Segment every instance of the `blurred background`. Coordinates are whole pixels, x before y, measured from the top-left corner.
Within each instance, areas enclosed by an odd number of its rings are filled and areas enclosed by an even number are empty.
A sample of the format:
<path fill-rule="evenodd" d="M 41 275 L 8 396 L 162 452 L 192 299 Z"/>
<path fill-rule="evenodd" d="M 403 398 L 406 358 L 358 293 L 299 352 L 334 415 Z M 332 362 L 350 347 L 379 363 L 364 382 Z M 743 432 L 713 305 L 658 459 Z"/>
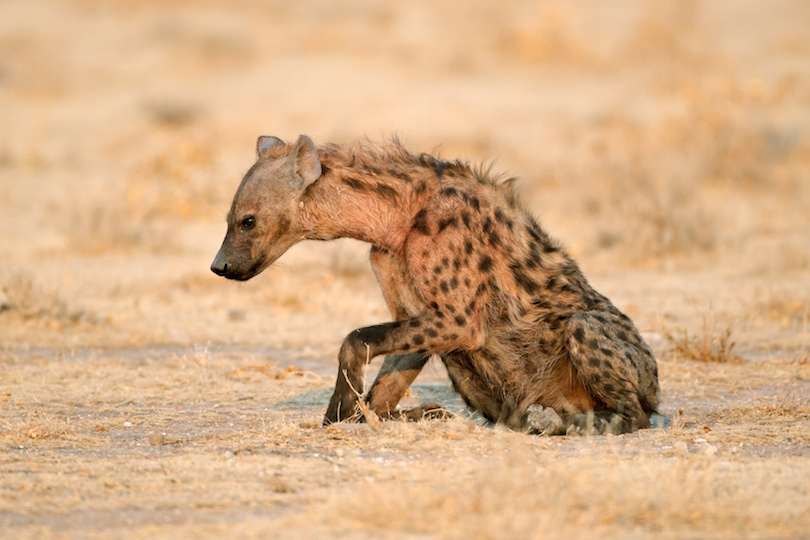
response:
<path fill-rule="evenodd" d="M 630 1 L 396 2 L 154 0 L 3 0 L 0 13 L 0 346 L 59 346 L 252 341 L 277 348 L 311 346 L 326 358 L 348 330 L 388 318 L 366 263 L 366 247 L 350 242 L 298 245 L 273 268 L 246 285 L 227 283 L 207 270 L 225 231 L 224 217 L 241 176 L 253 162 L 256 136 L 264 133 L 290 140 L 305 132 L 319 143 L 400 137 L 412 151 L 495 163 L 495 169 L 520 177 L 524 198 L 548 230 L 568 246 L 593 282 L 649 331 L 666 323 L 698 328 L 705 313 L 736 328 L 751 349 L 807 344 L 810 254 L 810 138 L 810 4 L 797 0 Z"/>

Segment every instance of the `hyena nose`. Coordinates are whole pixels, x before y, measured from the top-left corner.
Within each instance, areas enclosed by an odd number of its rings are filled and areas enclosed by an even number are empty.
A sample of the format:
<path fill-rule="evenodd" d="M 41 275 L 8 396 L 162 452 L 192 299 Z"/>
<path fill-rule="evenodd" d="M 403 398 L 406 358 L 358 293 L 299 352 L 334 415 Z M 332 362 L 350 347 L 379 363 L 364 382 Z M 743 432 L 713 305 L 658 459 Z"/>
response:
<path fill-rule="evenodd" d="M 225 262 L 217 259 L 212 263 L 211 268 L 212 272 L 220 276 L 225 276 L 228 269 L 228 264 Z"/>

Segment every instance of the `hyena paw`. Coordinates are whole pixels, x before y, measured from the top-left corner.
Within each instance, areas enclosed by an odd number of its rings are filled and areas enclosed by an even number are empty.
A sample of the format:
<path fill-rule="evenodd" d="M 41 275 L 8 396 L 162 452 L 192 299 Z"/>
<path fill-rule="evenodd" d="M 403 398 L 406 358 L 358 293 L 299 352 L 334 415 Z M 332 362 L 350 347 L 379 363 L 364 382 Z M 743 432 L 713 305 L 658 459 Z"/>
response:
<path fill-rule="evenodd" d="M 528 407 L 526 414 L 526 426 L 529 433 L 540 435 L 559 435 L 565 433 L 565 423 L 556 411 L 552 408 L 539 405 L 532 405 Z"/>
<path fill-rule="evenodd" d="M 327 425 L 344 421 L 353 422 L 357 422 L 362 418 L 362 414 L 358 409 L 357 404 L 357 400 L 355 396 L 345 397 L 341 397 L 336 394 L 331 399 L 324 417 L 323 425 Z"/>
<path fill-rule="evenodd" d="M 427 403 L 411 409 L 401 411 L 401 416 L 409 421 L 434 420 L 442 420 L 452 418 L 456 415 L 446 409 L 435 403 Z"/>
<path fill-rule="evenodd" d="M 565 432 L 566 435 L 577 435 L 581 436 L 604 435 L 610 434 L 617 435 L 625 432 L 623 418 L 617 414 L 598 412 L 587 412 L 578 414 L 571 418 L 570 422 Z"/>

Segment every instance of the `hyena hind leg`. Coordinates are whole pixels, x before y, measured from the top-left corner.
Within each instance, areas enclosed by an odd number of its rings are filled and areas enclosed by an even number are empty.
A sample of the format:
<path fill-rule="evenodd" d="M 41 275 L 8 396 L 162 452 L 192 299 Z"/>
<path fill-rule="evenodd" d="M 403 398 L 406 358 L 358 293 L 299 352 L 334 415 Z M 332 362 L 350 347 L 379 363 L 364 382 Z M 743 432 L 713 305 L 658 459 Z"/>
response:
<path fill-rule="evenodd" d="M 574 432 L 599 433 L 624 433 L 650 427 L 650 417 L 658 403 L 657 369 L 654 358 L 628 319 L 606 312 L 588 312 L 574 315 L 569 321 L 566 329 L 569 358 L 581 382 L 599 404 L 597 410 L 576 415 L 569 419 L 569 431 Z"/>

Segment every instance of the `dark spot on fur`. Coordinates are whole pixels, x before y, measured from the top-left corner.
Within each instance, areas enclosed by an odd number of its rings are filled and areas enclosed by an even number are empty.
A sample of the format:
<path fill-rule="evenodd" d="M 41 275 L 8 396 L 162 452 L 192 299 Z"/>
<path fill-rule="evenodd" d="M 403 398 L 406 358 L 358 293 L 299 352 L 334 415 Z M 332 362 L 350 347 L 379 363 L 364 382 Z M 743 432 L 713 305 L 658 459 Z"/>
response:
<path fill-rule="evenodd" d="M 414 223 L 413 225 L 414 229 L 424 235 L 430 234 L 428 225 L 427 220 L 427 213 L 425 209 L 423 209 L 418 212 L 414 218 Z"/>
<path fill-rule="evenodd" d="M 388 200 L 393 203 L 398 203 L 398 193 L 395 189 L 391 187 L 381 183 L 377 183 L 376 187 L 376 191 L 384 198 Z"/>
<path fill-rule="evenodd" d="M 437 310 L 439 309 L 439 305 L 434 301 L 435 302 L 431 302 L 429 305 L 432 309 Z"/>
<path fill-rule="evenodd" d="M 598 348 L 598 343 L 596 339 L 589 339 L 587 343 L 588 347 L 595 350 L 596 349 Z"/>
<path fill-rule="evenodd" d="M 456 217 L 452 217 L 446 219 L 439 222 L 439 225 L 438 232 L 441 232 L 448 227 L 453 226 L 453 227 L 457 226 L 457 219 Z"/>
<path fill-rule="evenodd" d="M 456 311 L 455 307 L 450 304 L 446 304 L 444 308 L 452 314 L 454 314 Z"/>
<path fill-rule="evenodd" d="M 440 283 L 440 289 L 443 291 L 441 292 L 447 293 L 449 290 L 447 281 L 443 280 Z"/>
<path fill-rule="evenodd" d="M 470 240 L 466 240 L 465 243 L 465 253 L 468 255 L 472 253 L 473 249 L 473 245 L 471 241 Z"/>
<path fill-rule="evenodd" d="M 462 326 L 467 323 L 466 322 L 466 318 L 464 316 L 460 315 L 456 315 L 454 320 L 458 326 Z"/>
<path fill-rule="evenodd" d="M 419 181 L 416 185 L 414 189 L 417 194 L 422 193 L 426 190 L 426 183 L 423 181 Z"/>
<path fill-rule="evenodd" d="M 442 270 L 441 266 L 438 265 L 434 267 L 433 272 L 433 273 L 438 275 L 439 274 L 443 271 Z"/>
<path fill-rule="evenodd" d="M 394 177 L 407 182 L 411 182 L 412 180 L 410 173 L 406 170 L 402 170 L 398 168 L 392 168 L 387 169 L 387 175 Z"/>
<path fill-rule="evenodd" d="M 438 332 L 435 329 L 431 328 L 427 328 L 426 327 L 425 332 L 428 336 L 432 338 L 436 338 L 438 336 Z"/>
<path fill-rule="evenodd" d="M 343 179 L 343 182 L 351 188 L 360 191 L 368 191 L 370 187 L 360 180 L 352 177 L 347 177 Z"/>
<path fill-rule="evenodd" d="M 442 267 L 447 268 L 449 265 L 449 258 L 447 257 L 443 257 L 441 261 L 441 263 Z"/>
<path fill-rule="evenodd" d="M 468 316 L 472 316 L 473 312 L 473 311 L 469 306 L 465 308 L 465 314 Z"/>
<path fill-rule="evenodd" d="M 418 319 L 411 319 L 409 326 L 413 328 L 416 328 L 421 326 L 421 321 Z"/>
<path fill-rule="evenodd" d="M 457 340 L 459 336 L 455 333 L 452 333 L 448 335 L 448 339 L 452 341 L 453 341 Z"/>
<path fill-rule="evenodd" d="M 573 334 L 573 337 L 580 343 L 584 343 L 585 337 L 585 333 L 582 327 L 577 327 Z"/>
<path fill-rule="evenodd" d="M 441 329 L 445 328 L 444 327 L 444 324 L 438 321 L 437 321 L 433 324 L 435 324 L 436 328 Z"/>
<path fill-rule="evenodd" d="M 595 367 L 600 367 L 601 365 L 601 360 L 597 357 L 590 357 L 588 360 L 590 366 Z"/>
<path fill-rule="evenodd" d="M 499 235 L 494 230 L 489 232 L 489 244 L 494 247 L 497 247 L 500 243 Z"/>
<path fill-rule="evenodd" d="M 461 212 L 461 217 L 462 221 L 467 228 L 471 227 L 470 226 L 470 219 L 469 214 L 466 210 Z"/>
<path fill-rule="evenodd" d="M 458 284 L 458 280 L 455 276 L 453 277 L 452 277 L 449 283 L 450 289 L 454 290 L 457 288 Z"/>
<path fill-rule="evenodd" d="M 536 223 L 532 222 L 526 229 L 529 235 L 538 243 L 542 243 L 543 238 L 539 227 Z"/>
<path fill-rule="evenodd" d="M 484 221 L 482 227 L 483 233 L 488 234 L 491 228 L 492 224 L 491 218 L 487 217 Z"/>
<path fill-rule="evenodd" d="M 477 211 L 480 211 L 480 202 L 478 198 L 474 197 L 470 197 L 469 200 L 470 205 Z"/>
<path fill-rule="evenodd" d="M 454 270 L 458 271 L 460 269 L 461 263 L 459 259 L 459 258 L 456 257 L 453 262 L 453 264 Z"/>
<path fill-rule="evenodd" d="M 617 338 L 621 341 L 628 341 L 628 337 L 625 331 L 621 331 L 620 329 L 617 334 Z"/>
<path fill-rule="evenodd" d="M 484 272 L 490 272 L 493 267 L 493 262 L 491 257 L 484 255 L 480 260 L 478 266 L 478 270 Z"/>
<path fill-rule="evenodd" d="M 514 268 L 513 267 L 512 272 L 517 284 L 522 288 L 528 293 L 531 294 L 535 293 L 538 288 L 537 283 L 518 269 Z"/>
<path fill-rule="evenodd" d="M 425 340 L 424 336 L 421 334 L 417 334 L 413 339 L 415 345 L 419 346 L 420 345 L 424 344 Z"/>
<path fill-rule="evenodd" d="M 456 189 L 452 187 L 444 188 L 441 192 L 442 195 L 447 196 L 454 196 L 458 193 Z"/>
<path fill-rule="evenodd" d="M 609 349 L 602 347 L 601 346 L 600 351 L 604 356 L 608 357 L 612 357 L 613 355 L 613 351 Z"/>

